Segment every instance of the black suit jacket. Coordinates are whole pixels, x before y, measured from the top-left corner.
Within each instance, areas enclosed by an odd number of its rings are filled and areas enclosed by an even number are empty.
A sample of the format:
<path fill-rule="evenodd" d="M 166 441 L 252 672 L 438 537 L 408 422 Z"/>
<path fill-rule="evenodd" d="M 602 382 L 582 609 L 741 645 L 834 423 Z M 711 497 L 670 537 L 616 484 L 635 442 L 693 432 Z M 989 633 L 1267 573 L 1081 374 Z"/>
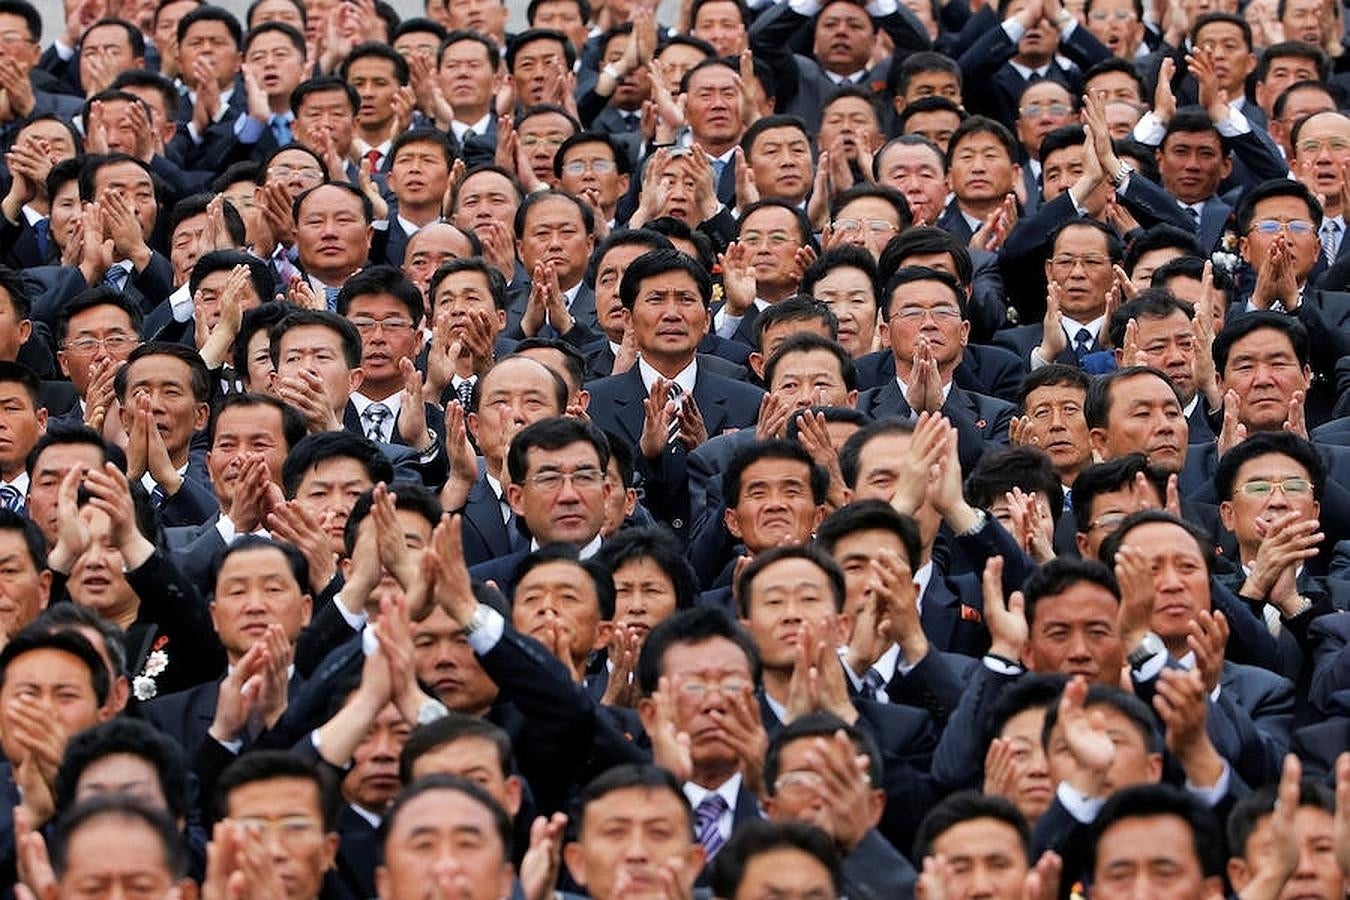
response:
<path fill-rule="evenodd" d="M 963 471 L 968 472 L 977 462 L 988 444 L 1007 445 L 1008 429 L 1015 407 L 1009 402 L 966 390 L 953 383 L 941 411 L 957 429 L 959 454 Z M 863 392 L 856 408 L 876 419 L 892 416 L 908 417 L 912 411 L 897 382 L 893 378 L 888 384 Z"/>
<path fill-rule="evenodd" d="M 521 534 L 510 527 L 502 517 L 500 503 L 485 474 L 480 474 L 470 490 L 462 518 L 462 540 L 466 565 L 473 566 L 512 554 L 528 547 L 529 541 Z"/>
<path fill-rule="evenodd" d="M 962 361 L 958 365 L 953 376 L 953 382 L 962 389 L 1015 403 L 1027 370 L 1025 365 L 1014 352 L 1004 347 L 970 343 L 964 348 Z M 855 360 L 859 389 L 864 390 L 880 387 L 896 378 L 894 353 L 890 350 L 879 350 Z"/>

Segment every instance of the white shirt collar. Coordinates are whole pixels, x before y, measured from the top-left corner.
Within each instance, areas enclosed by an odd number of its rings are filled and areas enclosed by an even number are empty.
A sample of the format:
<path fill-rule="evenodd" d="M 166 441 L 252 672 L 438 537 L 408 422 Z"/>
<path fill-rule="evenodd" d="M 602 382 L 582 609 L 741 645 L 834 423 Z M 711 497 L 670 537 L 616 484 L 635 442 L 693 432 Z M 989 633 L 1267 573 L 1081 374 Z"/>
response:
<path fill-rule="evenodd" d="M 16 489 L 22 498 L 27 496 L 30 483 L 30 479 L 27 471 L 21 471 L 13 480 L 6 482 L 0 482 Z"/>
<path fill-rule="evenodd" d="M 381 816 L 366 809 L 358 804 L 352 803 L 348 807 L 359 816 L 370 824 L 373 828 L 377 829 L 381 826 L 382 820 Z"/>
<path fill-rule="evenodd" d="M 697 379 L 697 360 L 694 359 L 672 379 L 664 380 L 673 380 L 687 395 L 693 393 Z M 646 391 L 650 395 L 657 379 L 664 377 L 639 355 L 638 363 L 640 376 Z"/>
<path fill-rule="evenodd" d="M 396 214 L 396 220 L 404 232 L 405 236 L 409 238 L 418 232 L 422 226 L 416 224 L 406 219 L 400 214 Z"/>
<path fill-rule="evenodd" d="M 1072 346 L 1073 339 L 1080 329 L 1085 328 L 1089 331 L 1094 341 L 1099 337 L 1106 316 L 1100 316 L 1087 323 L 1081 323 L 1066 315 L 1062 315 L 1062 326 Z"/>
<path fill-rule="evenodd" d="M 958 211 L 973 233 L 978 231 L 984 226 L 984 220 L 980 218 L 971 215 L 961 208 L 958 203 Z"/>
<path fill-rule="evenodd" d="M 913 580 L 917 587 L 916 598 L 916 606 L 918 613 L 922 615 L 923 601 L 934 574 L 934 565 L 931 559 L 921 566 L 913 575 Z"/>
<path fill-rule="evenodd" d="M 30 204 L 25 204 L 20 208 L 23 214 L 26 222 L 30 227 L 35 226 L 38 221 L 49 218 L 37 210 Z"/>
<path fill-rule="evenodd" d="M 594 556 L 598 551 L 602 543 L 602 537 L 598 534 L 588 543 L 579 549 L 578 555 L 581 560 L 587 560 Z M 537 551 L 541 546 L 536 538 L 531 538 L 531 552 Z"/>
<path fill-rule="evenodd" d="M 392 417 L 390 421 L 396 420 L 401 408 L 402 392 L 399 391 L 379 401 L 390 410 Z M 364 414 L 365 410 L 376 401 L 359 392 L 352 392 L 350 398 L 357 411 L 358 415 Z"/>
<path fill-rule="evenodd" d="M 1193 414 L 1197 407 L 1200 399 L 1200 395 L 1198 391 L 1190 402 L 1184 407 L 1183 412 L 1184 417 L 1188 418 Z"/>
<path fill-rule="evenodd" d="M 1051 67 L 1051 62 L 1035 70 L 1009 59 L 1009 65 L 1021 76 L 1023 80 L 1028 80 L 1031 76 L 1034 73 L 1042 78 L 1046 77 Z"/>
<path fill-rule="evenodd" d="M 698 805 L 709 795 L 715 793 L 721 796 L 727 805 L 729 811 L 723 815 L 733 817 L 743 777 L 741 772 L 737 771 L 730 777 L 714 790 L 705 789 L 691 781 L 684 782 L 683 789 L 692 806 L 697 809 Z"/>
<path fill-rule="evenodd" d="M 948 399 L 953 385 L 953 381 L 949 380 L 942 386 L 942 396 L 944 405 Z M 908 386 L 897 373 L 896 382 L 902 394 L 906 397 L 908 396 Z"/>
<path fill-rule="evenodd" d="M 147 470 L 141 477 L 140 482 L 144 489 L 148 492 L 152 492 L 158 486 L 151 473 Z M 176 469 L 177 474 L 181 477 L 185 477 L 188 467 L 188 463 Z"/>
<path fill-rule="evenodd" d="M 484 135 L 490 130 L 491 122 L 491 113 L 489 112 L 474 123 L 466 123 L 456 119 L 451 121 L 451 128 L 457 138 L 462 142 L 468 130 L 472 130 L 478 135 Z"/>
<path fill-rule="evenodd" d="M 836 85 L 840 86 L 848 84 L 862 84 L 861 79 L 865 77 L 867 73 L 867 69 L 860 69 L 848 75 L 839 75 L 833 72 L 825 71 L 826 76 Z"/>

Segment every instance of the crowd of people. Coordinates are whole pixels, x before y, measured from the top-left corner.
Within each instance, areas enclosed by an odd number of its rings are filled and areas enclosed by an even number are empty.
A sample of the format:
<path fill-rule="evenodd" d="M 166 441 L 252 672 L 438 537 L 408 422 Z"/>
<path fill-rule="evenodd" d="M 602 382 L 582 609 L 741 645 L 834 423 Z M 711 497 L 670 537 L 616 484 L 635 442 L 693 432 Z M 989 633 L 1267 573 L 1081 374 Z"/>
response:
<path fill-rule="evenodd" d="M 56 35 L 29 0 L 0 0 L 0 890 L 19 899 L 369 900 L 902 898 L 1346 900 L 1350 876 L 1350 119 L 1350 40 L 1338 0 L 686 0 L 667 18 L 646 0 L 425 0 L 424 15 L 403 19 L 383 0 L 255 0 L 242 17 L 203 0 L 65 0 Z"/>

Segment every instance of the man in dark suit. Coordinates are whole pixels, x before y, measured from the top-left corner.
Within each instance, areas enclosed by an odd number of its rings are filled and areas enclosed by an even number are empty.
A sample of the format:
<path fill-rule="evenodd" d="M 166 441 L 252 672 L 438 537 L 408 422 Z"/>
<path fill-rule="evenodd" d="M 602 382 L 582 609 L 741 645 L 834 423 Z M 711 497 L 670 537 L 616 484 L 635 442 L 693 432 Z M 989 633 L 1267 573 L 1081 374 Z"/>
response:
<path fill-rule="evenodd" d="M 970 327 L 965 317 L 966 292 L 952 276 L 937 270 L 911 266 L 896 273 L 882 302 L 882 313 L 889 323 L 890 343 L 895 359 L 896 377 L 880 387 L 862 393 L 857 409 L 875 418 L 942 412 L 957 428 L 962 468 L 969 469 L 978 460 L 987 442 L 1005 443 L 1014 407 L 1011 403 L 964 390 L 953 383 L 954 372 L 962 359 Z"/>
<path fill-rule="evenodd" d="M 953 197 L 936 223 L 938 227 L 952 235 L 964 246 L 1005 203 L 1014 192 L 1014 183 L 1022 176 L 1018 162 L 1018 145 L 1011 132 L 998 121 L 982 116 L 973 116 L 963 121 L 951 135 L 948 171 Z"/>
<path fill-rule="evenodd" d="M 895 62 L 888 60 L 871 69 L 867 68 L 878 28 L 885 31 L 893 42 L 897 59 L 932 46 L 924 27 L 902 3 L 886 15 L 874 16 L 854 5 L 831 2 L 823 3 L 813 19 L 785 0 L 781 0 L 759 15 L 749 30 L 749 44 L 757 59 L 767 61 L 776 77 L 778 110 L 801 118 L 812 132 L 818 130 L 825 101 L 840 85 L 855 84 L 875 90 L 887 83 L 887 68 Z M 809 27 L 814 34 L 812 55 L 795 53 L 791 42 L 794 34 Z"/>
<path fill-rule="evenodd" d="M 402 267 L 409 239 L 419 228 L 440 220 L 452 164 L 455 158 L 451 144 L 444 134 L 429 128 L 417 128 L 399 135 L 389 150 L 390 166 L 386 181 L 394 197 L 390 201 L 383 252 L 384 262 L 395 267 Z"/>
<path fill-rule="evenodd" d="M 441 47 L 436 76 L 454 113 L 449 129 L 457 154 L 469 168 L 494 162 L 497 141 L 496 122 L 493 105 L 495 76 L 500 60 L 500 52 L 491 40 L 475 31 L 457 29 Z"/>
<path fill-rule="evenodd" d="M 528 281 L 512 283 L 509 290 L 506 336 L 517 339 L 536 336 L 559 337 L 578 347 L 592 343 L 598 336 L 594 291 L 584 281 L 586 266 L 594 246 L 594 214 L 590 207 L 571 195 L 560 191 L 545 191 L 529 195 L 520 205 L 515 236 Z"/>

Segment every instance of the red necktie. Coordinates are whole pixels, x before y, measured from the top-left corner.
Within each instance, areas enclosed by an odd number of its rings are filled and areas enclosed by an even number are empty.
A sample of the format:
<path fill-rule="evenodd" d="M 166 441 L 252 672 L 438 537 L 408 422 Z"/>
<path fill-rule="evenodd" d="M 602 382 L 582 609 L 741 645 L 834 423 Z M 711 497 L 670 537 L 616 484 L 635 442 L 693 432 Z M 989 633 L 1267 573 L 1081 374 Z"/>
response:
<path fill-rule="evenodd" d="M 372 174 L 376 173 L 380 171 L 380 160 L 383 154 L 377 149 L 371 149 L 365 154 L 365 158 L 369 161 Z"/>

